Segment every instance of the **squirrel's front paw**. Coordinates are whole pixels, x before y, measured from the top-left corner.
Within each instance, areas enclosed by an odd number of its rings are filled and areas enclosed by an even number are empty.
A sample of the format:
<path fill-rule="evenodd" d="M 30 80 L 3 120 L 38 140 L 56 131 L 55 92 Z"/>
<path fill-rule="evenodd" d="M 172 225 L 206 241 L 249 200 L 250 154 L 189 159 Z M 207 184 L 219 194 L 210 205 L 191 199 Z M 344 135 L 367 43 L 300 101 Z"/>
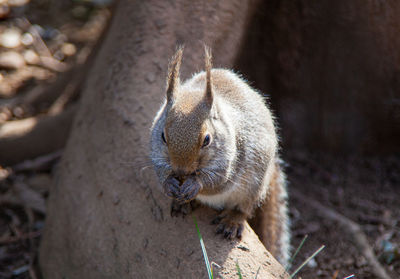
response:
<path fill-rule="evenodd" d="M 166 195 L 177 200 L 178 202 L 183 203 L 193 200 L 198 193 L 201 189 L 201 183 L 197 180 L 195 176 L 190 177 L 183 182 L 182 186 L 178 179 L 173 176 L 169 176 L 165 181 L 163 185 L 164 191 Z"/>
<path fill-rule="evenodd" d="M 175 177 L 171 176 L 169 176 L 165 181 L 163 184 L 164 193 L 168 196 L 172 198 L 176 198 L 179 195 L 180 191 L 180 182 Z"/>
<path fill-rule="evenodd" d="M 180 191 L 179 193 L 175 198 L 177 201 L 182 203 L 184 202 L 188 202 L 194 199 L 201 189 L 201 185 L 199 181 L 197 180 L 195 176 L 192 176 L 185 180 L 183 184 L 180 187 Z"/>
<path fill-rule="evenodd" d="M 218 224 L 216 232 L 218 234 L 223 234 L 225 238 L 230 239 L 241 238 L 244 227 L 244 223 L 246 219 L 246 215 L 240 211 L 234 210 L 225 210 L 215 218 L 212 222 L 212 224 Z"/>

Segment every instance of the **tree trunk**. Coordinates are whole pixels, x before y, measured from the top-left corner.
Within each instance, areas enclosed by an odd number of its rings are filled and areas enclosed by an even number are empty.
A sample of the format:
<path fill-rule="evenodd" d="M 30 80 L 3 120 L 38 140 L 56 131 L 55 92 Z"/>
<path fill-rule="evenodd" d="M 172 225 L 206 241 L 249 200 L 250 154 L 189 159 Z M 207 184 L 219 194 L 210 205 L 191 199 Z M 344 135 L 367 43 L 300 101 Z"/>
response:
<path fill-rule="evenodd" d="M 149 166 L 148 155 L 149 130 L 152 120 L 164 97 L 167 64 L 177 44 L 186 44 L 182 69 L 183 78 L 203 68 L 203 42 L 212 47 L 216 66 L 232 67 L 247 20 L 255 3 L 248 1 L 175 1 L 135 1 L 121 0 L 118 5 L 107 38 L 86 84 L 78 113 L 48 201 L 48 214 L 40 251 L 40 263 L 44 278 L 207 278 L 206 270 L 193 219 L 189 216 L 184 219 L 171 218 L 169 212 L 169 200 L 159 191 L 155 175 Z M 212 209 L 199 208 L 195 212 L 210 260 L 222 266 L 213 268 L 215 274 L 219 274 L 225 278 L 236 278 L 236 263 L 237 261 L 245 278 L 254 278 L 260 267 L 258 278 L 285 278 L 283 269 L 264 248 L 248 225 L 241 242 L 230 242 L 214 234 L 215 227 L 210 224 Z"/>

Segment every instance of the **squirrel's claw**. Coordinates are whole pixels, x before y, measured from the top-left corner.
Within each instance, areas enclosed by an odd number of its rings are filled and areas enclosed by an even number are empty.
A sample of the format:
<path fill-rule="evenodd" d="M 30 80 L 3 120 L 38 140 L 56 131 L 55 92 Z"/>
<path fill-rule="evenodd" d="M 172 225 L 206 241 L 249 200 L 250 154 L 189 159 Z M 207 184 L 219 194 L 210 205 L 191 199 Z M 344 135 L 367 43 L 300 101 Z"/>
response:
<path fill-rule="evenodd" d="M 244 223 L 246 219 L 244 213 L 233 210 L 229 211 L 230 210 L 224 210 L 221 214 L 216 217 L 212 222 L 212 224 L 218 224 L 216 231 L 217 234 L 223 234 L 224 237 L 231 240 L 237 238 L 241 239 L 244 228 Z"/>
<path fill-rule="evenodd" d="M 216 233 L 219 234 L 223 234 L 224 237 L 231 240 L 236 238 L 241 239 L 242 234 L 244 227 L 243 223 L 234 223 L 227 225 L 229 224 L 224 223 L 220 223 L 217 228 Z"/>

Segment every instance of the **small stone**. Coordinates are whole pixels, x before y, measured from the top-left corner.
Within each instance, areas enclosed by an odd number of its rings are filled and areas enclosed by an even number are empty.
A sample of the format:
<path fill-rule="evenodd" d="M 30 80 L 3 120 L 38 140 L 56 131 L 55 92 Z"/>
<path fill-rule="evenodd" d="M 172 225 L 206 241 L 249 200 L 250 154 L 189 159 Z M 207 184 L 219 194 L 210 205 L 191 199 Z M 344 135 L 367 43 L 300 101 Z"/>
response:
<path fill-rule="evenodd" d="M 35 51 L 29 49 L 24 52 L 23 56 L 26 62 L 26 63 L 31 64 L 38 64 L 40 60 L 39 56 L 38 55 Z"/>
<path fill-rule="evenodd" d="M 0 181 L 4 180 L 5 179 L 9 176 L 10 172 L 10 170 L 9 169 L 5 169 L 0 166 Z"/>
<path fill-rule="evenodd" d="M 32 44 L 34 40 L 33 36 L 29 33 L 24 33 L 21 38 L 22 45 L 23 44 L 27 46 L 28 46 Z"/>
<path fill-rule="evenodd" d="M 19 106 L 15 107 L 12 111 L 14 116 L 18 118 L 23 118 L 25 113 L 24 109 L 22 107 Z"/>
<path fill-rule="evenodd" d="M 316 268 L 318 265 L 315 259 L 313 257 L 307 264 L 308 267 L 312 268 Z"/>
<path fill-rule="evenodd" d="M 21 34 L 20 30 L 15 28 L 10 28 L 12 29 L 8 29 L 3 32 L 0 37 L 0 45 L 1 45 L 7 48 L 15 48 L 19 46 L 21 42 L 20 40 L 21 36 Z"/>
<path fill-rule="evenodd" d="M 0 68 L 11 69 L 18 69 L 23 67 L 24 65 L 25 67 L 25 61 L 23 57 L 19 53 L 12 51 L 5 51 L 7 52 L 0 53 Z"/>
<path fill-rule="evenodd" d="M 70 43 L 64 43 L 61 48 L 61 50 L 65 56 L 72 56 L 76 53 L 76 49 L 75 45 L 74 45 Z"/>

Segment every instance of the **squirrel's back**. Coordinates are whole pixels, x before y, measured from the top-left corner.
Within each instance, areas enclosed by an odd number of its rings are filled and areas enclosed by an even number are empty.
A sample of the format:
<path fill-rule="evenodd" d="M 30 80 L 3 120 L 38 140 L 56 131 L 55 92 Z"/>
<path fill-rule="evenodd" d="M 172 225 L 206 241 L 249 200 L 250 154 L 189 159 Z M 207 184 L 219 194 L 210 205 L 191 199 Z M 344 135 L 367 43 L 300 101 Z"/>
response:
<path fill-rule="evenodd" d="M 231 104 L 245 112 L 251 107 L 253 112 L 269 116 L 270 113 L 265 104 L 265 102 L 261 95 L 248 85 L 245 80 L 231 70 L 220 68 L 222 69 L 212 69 L 211 71 L 212 85 L 215 91 L 214 92 L 218 97 L 223 98 L 226 102 Z M 195 88 L 201 91 L 206 85 L 206 71 L 195 74 L 192 78 L 186 81 L 181 85 L 185 89 Z"/>

